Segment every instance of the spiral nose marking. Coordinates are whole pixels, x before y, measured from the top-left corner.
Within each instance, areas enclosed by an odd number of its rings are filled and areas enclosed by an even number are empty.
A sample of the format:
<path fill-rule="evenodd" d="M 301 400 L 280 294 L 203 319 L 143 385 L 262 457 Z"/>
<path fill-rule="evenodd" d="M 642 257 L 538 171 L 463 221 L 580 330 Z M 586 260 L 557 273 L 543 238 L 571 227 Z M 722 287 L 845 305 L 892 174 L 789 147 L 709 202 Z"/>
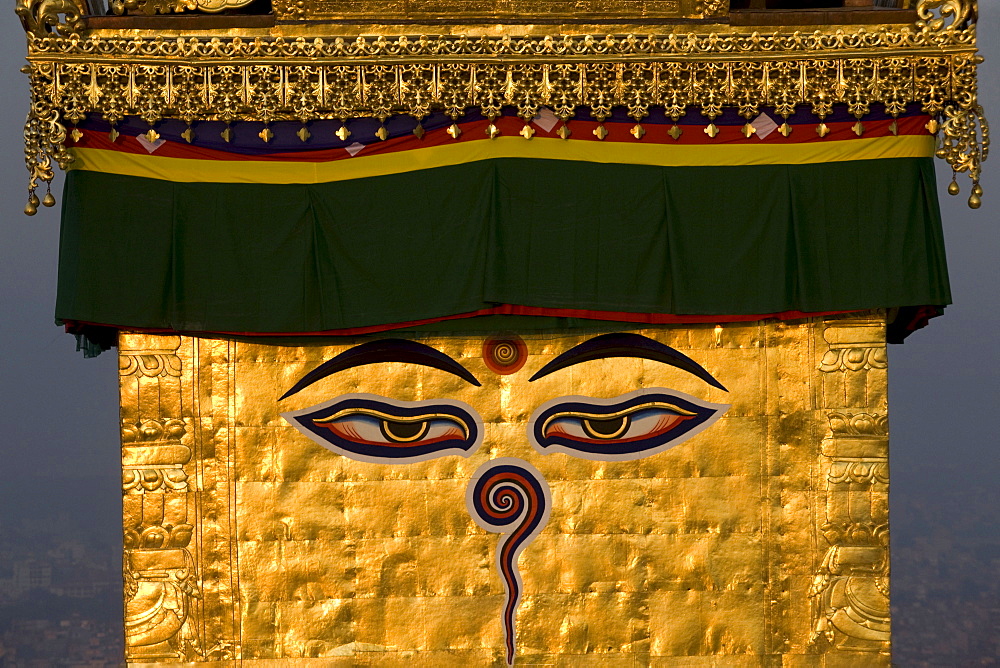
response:
<path fill-rule="evenodd" d="M 513 665 L 516 645 L 516 613 L 522 590 L 522 582 L 517 563 L 522 551 L 547 523 L 551 508 L 550 490 L 541 473 L 526 461 L 514 458 L 500 458 L 482 464 L 474 474 L 467 490 L 466 500 L 469 513 L 477 524 L 487 531 L 501 534 L 496 553 L 496 566 L 505 586 L 506 600 L 502 618 L 504 629 L 507 665 Z"/>

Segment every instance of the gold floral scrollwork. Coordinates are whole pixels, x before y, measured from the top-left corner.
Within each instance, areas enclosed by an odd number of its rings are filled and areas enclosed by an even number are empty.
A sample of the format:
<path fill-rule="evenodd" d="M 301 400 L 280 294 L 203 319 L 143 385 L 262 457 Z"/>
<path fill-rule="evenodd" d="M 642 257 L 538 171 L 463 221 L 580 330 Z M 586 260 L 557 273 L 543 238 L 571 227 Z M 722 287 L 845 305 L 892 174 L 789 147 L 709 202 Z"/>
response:
<path fill-rule="evenodd" d="M 176 350 L 180 344 L 180 337 L 174 336 L 160 337 L 161 347 L 154 349 L 149 349 L 145 338 L 141 335 L 135 335 L 123 333 L 119 342 L 119 376 L 136 376 L 149 378 L 162 377 L 181 377 L 182 364 Z"/>
<path fill-rule="evenodd" d="M 191 555 L 185 548 L 168 549 L 134 549 L 126 553 L 124 565 L 125 591 L 125 631 L 129 661 L 149 661 L 186 658 L 188 654 L 184 648 L 181 632 L 188 619 L 192 599 L 201 598 L 195 568 Z"/>
<path fill-rule="evenodd" d="M 729 12 L 729 4 L 728 0 L 699 0 L 696 4 L 696 11 L 702 16 L 706 18 L 721 16 Z"/>
<path fill-rule="evenodd" d="M 883 415 L 864 413 L 839 412 L 831 412 L 828 417 L 832 433 L 836 436 L 883 437 L 888 436 L 888 417 Z"/>
<path fill-rule="evenodd" d="M 815 574 L 809 592 L 814 607 L 813 628 L 810 644 L 815 647 L 825 645 L 843 651 L 887 652 L 890 640 L 888 523 L 887 500 L 889 478 L 887 414 L 838 410 L 828 413 L 830 433 L 821 444 L 820 468 L 825 477 L 825 520 L 819 528 L 829 547 Z M 846 331 L 832 337 L 852 341 L 871 337 L 860 331 Z"/>
<path fill-rule="evenodd" d="M 989 126 L 981 106 L 977 105 L 967 109 L 954 105 L 947 105 L 944 109 L 936 155 L 946 161 L 955 173 L 967 173 L 972 181 L 972 188 L 967 202 L 972 209 L 980 208 L 983 191 L 979 182 L 982 162 L 987 159 L 990 145 Z M 954 178 L 948 193 L 957 194 L 960 190 Z"/>
<path fill-rule="evenodd" d="M 819 369 L 824 372 L 845 371 L 859 371 L 865 369 L 885 369 L 887 365 L 886 351 L 884 346 L 844 346 L 840 347 L 833 347 L 825 354 Z"/>
<path fill-rule="evenodd" d="M 58 93 L 53 74 L 56 68 L 52 63 L 26 68 L 31 84 L 31 104 L 24 128 L 24 156 L 29 175 L 29 199 L 24 211 L 28 216 L 35 213 L 40 202 L 35 191 L 42 183 L 46 184 L 46 191 L 54 178 L 53 161 L 65 170 L 73 160 L 65 145 L 67 133 L 61 117 L 61 111 L 55 106 L 53 98 Z M 56 203 L 48 191 L 43 202 L 47 207 Z"/>
<path fill-rule="evenodd" d="M 119 359 L 120 375 L 127 376 L 136 374 L 147 377 L 168 376 L 179 377 L 181 372 L 181 362 L 177 355 L 165 352 L 157 351 L 140 354 L 121 354 Z"/>
<path fill-rule="evenodd" d="M 111 0 L 109 5 L 113 13 L 120 15 L 127 13 L 137 13 L 150 15 L 164 13 L 181 12 L 186 9 L 194 9 L 194 3 L 183 0 Z"/>
<path fill-rule="evenodd" d="M 86 11 L 84 6 L 76 0 L 18 0 L 14 11 L 19 16 L 25 30 L 32 34 L 42 37 L 54 32 L 64 36 L 78 35 L 83 28 L 82 18 Z"/>
<path fill-rule="evenodd" d="M 919 0 L 917 7 L 918 19 L 917 26 L 924 33 L 939 33 L 946 32 L 950 33 L 969 29 L 975 25 L 978 17 L 978 11 L 977 0 Z"/>
<path fill-rule="evenodd" d="M 177 418 L 164 421 L 147 420 L 139 424 L 124 422 L 122 426 L 122 489 L 124 494 L 140 494 L 156 491 L 186 491 L 188 475 L 182 466 L 190 460 L 191 450 L 180 442 L 186 431 L 184 422 Z"/>
<path fill-rule="evenodd" d="M 111 0 L 110 7 L 115 14 L 134 13 L 149 15 L 157 14 L 178 13 L 188 11 L 199 11 L 209 13 L 216 13 L 245 6 L 254 0 Z"/>
<path fill-rule="evenodd" d="M 817 618 L 810 644 L 828 643 L 839 650 L 854 651 L 887 651 L 890 639 L 890 614 L 889 605 L 888 556 L 884 548 L 871 546 L 834 545 L 827 553 L 810 589 L 810 597 L 816 599 Z"/>

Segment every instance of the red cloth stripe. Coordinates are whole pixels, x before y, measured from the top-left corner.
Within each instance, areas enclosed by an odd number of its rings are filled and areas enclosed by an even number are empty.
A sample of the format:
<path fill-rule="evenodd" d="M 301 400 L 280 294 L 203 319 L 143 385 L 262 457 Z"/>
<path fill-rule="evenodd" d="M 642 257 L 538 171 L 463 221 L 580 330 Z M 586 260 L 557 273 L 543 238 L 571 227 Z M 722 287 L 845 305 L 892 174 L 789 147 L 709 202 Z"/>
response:
<path fill-rule="evenodd" d="M 713 140 L 704 131 L 707 125 L 680 125 L 683 134 L 676 141 L 668 135 L 672 125 L 658 124 L 642 125 L 646 132 L 640 143 L 676 145 L 797 144 L 860 139 L 853 130 L 854 122 L 827 123 L 830 133 L 821 139 L 816 132 L 818 122 L 792 125 L 793 131 L 787 138 L 775 129 L 764 140 L 753 134 L 748 138 L 742 134 L 742 126 L 718 126 L 719 134 Z M 166 141 L 153 153 L 161 157 L 210 160 L 313 162 L 324 162 L 349 159 L 353 156 L 343 147 L 280 153 L 250 155 L 206 148 L 180 142 Z M 485 132 L 490 121 L 482 120 L 459 124 L 462 132 L 457 141 L 448 135 L 445 128 L 427 132 L 422 139 L 410 135 L 369 143 L 358 155 L 371 156 L 442 145 L 480 141 L 490 141 Z M 67 140 L 67 146 L 94 149 L 112 150 L 134 154 L 146 155 L 150 152 L 135 137 L 122 135 L 113 143 L 106 133 L 92 130 L 81 130 L 82 136 L 78 143 Z M 609 122 L 603 123 L 608 132 L 604 142 L 639 143 L 630 132 L 635 123 Z M 896 119 L 898 135 L 918 135 L 926 133 L 927 115 Z M 593 133 L 599 124 L 594 121 L 574 121 L 568 123 L 572 133 L 569 141 L 599 141 Z M 861 138 L 890 137 L 892 120 L 862 121 L 865 130 Z M 504 136 L 517 136 L 525 123 L 516 117 L 500 117 L 494 122 Z M 556 137 L 561 121 L 548 132 L 531 123 L 537 137 Z"/>
<path fill-rule="evenodd" d="M 669 324 L 695 324 L 739 322 L 749 322 L 766 319 L 790 320 L 849 313 L 853 311 L 834 311 L 812 312 L 790 311 L 766 314 L 724 315 L 681 315 L 654 313 L 640 313 L 534 307 L 506 304 L 459 314 L 418 320 L 341 329 L 306 332 L 186 332 L 190 334 L 213 334 L 229 336 L 254 336 L 269 337 L 292 336 L 354 336 L 408 328 L 454 320 L 493 315 L 545 316 L 652 325 Z M 171 329 L 126 327 L 112 324 L 77 321 L 65 321 L 66 330 L 71 333 L 81 326 L 109 327 L 129 331 L 153 333 L 177 333 Z"/>

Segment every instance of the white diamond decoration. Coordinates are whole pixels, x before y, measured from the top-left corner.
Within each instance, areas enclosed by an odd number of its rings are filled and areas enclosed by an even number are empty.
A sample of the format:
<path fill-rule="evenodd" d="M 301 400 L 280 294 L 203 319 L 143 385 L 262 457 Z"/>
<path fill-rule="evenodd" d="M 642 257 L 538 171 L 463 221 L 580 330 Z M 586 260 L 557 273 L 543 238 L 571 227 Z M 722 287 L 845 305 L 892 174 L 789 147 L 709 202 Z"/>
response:
<path fill-rule="evenodd" d="M 345 149 L 352 157 L 356 156 L 359 152 L 365 148 L 364 144 L 357 142 L 355 142 L 350 145 L 346 146 Z"/>
<path fill-rule="evenodd" d="M 154 153 L 157 149 L 165 143 L 165 139 L 159 138 L 154 142 L 150 142 L 144 135 L 139 135 L 134 138 L 151 154 Z"/>
<path fill-rule="evenodd" d="M 550 132 L 558 123 L 559 119 L 551 110 L 546 107 L 541 107 L 536 116 L 533 117 L 532 122 L 546 132 Z"/>
<path fill-rule="evenodd" d="M 770 134 L 777 130 L 779 126 L 770 116 L 765 113 L 761 113 L 758 117 L 754 119 L 751 123 L 757 131 L 756 134 L 759 140 L 763 140 Z"/>

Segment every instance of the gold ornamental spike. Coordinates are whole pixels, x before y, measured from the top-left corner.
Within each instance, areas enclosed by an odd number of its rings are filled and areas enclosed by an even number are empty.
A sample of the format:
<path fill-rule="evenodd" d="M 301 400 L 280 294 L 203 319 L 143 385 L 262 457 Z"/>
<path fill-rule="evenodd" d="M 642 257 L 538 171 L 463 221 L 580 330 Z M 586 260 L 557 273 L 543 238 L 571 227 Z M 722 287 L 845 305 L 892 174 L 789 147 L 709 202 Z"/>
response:
<path fill-rule="evenodd" d="M 535 131 L 530 124 L 526 123 L 522 128 L 519 133 L 523 137 L 526 139 L 531 139 L 535 133 Z"/>
<path fill-rule="evenodd" d="M 193 130 L 190 123 L 185 130 L 181 133 L 181 137 L 184 138 L 187 143 L 192 143 L 195 136 Z"/>
<path fill-rule="evenodd" d="M 306 142 L 312 136 L 306 125 L 303 125 L 296 133 L 301 142 Z"/>
<path fill-rule="evenodd" d="M 822 122 L 817 126 L 816 131 L 817 135 L 821 138 L 825 138 L 830 132 L 830 128 L 823 122 Z"/>
<path fill-rule="evenodd" d="M 340 128 L 334 133 L 341 141 L 346 141 L 347 138 L 351 136 L 352 133 L 347 129 L 346 124 L 342 124 Z"/>
<path fill-rule="evenodd" d="M 383 141 L 387 139 L 389 135 L 387 130 L 383 125 L 375 132 L 375 136 L 379 139 Z"/>
<path fill-rule="evenodd" d="M 677 141 L 683 135 L 683 130 L 676 124 L 674 124 L 668 133 L 670 137 Z"/>
<path fill-rule="evenodd" d="M 228 143 L 232 141 L 231 140 L 233 135 L 232 129 L 228 124 L 226 127 L 220 134 L 224 141 Z"/>
<path fill-rule="evenodd" d="M 448 127 L 446 131 L 453 139 L 457 140 L 462 133 L 461 128 L 456 124 L 458 123 L 454 123 Z"/>
<path fill-rule="evenodd" d="M 154 128 L 150 128 L 144 135 L 147 140 L 151 143 L 154 143 L 159 140 L 160 136 L 158 132 Z"/>
<path fill-rule="evenodd" d="M 860 137 L 864 134 L 865 130 L 863 123 L 859 120 L 852 128 L 855 134 Z"/>
<path fill-rule="evenodd" d="M 419 121 L 416 126 L 412 132 L 417 138 L 422 140 L 425 134 L 425 130 L 422 125 Z"/>
<path fill-rule="evenodd" d="M 78 142 L 83 136 L 83 134 L 75 125 L 70 133 L 70 135 L 74 143 Z"/>
<path fill-rule="evenodd" d="M 572 133 L 565 121 L 564 123 L 557 131 L 558 136 L 564 140 L 568 140 Z"/>
<path fill-rule="evenodd" d="M 593 131 L 594 136 L 599 140 L 603 141 L 608 134 L 608 131 L 603 124 L 599 124 Z"/>
<path fill-rule="evenodd" d="M 752 135 L 756 134 L 757 130 L 752 124 L 748 122 L 743 127 L 741 131 L 744 136 L 749 139 Z"/>
<path fill-rule="evenodd" d="M 108 137 L 111 142 L 114 143 L 120 135 L 115 126 L 112 124 L 111 128 L 108 134 Z"/>
<path fill-rule="evenodd" d="M 932 118 L 925 126 L 925 127 L 930 134 L 936 134 L 940 126 L 937 120 Z"/>
<path fill-rule="evenodd" d="M 266 125 L 258 135 L 265 143 L 269 143 L 269 141 L 274 137 L 273 132 Z"/>
<path fill-rule="evenodd" d="M 719 128 L 713 122 L 708 125 L 704 130 L 705 134 L 714 139 L 720 132 Z"/>
<path fill-rule="evenodd" d="M 500 135 L 501 133 L 499 129 L 495 124 L 491 122 L 486 128 L 485 133 L 491 139 L 493 139 Z"/>
<path fill-rule="evenodd" d="M 892 123 L 891 123 L 889 127 L 889 131 L 895 136 L 898 136 L 898 124 L 896 120 L 894 119 Z"/>
<path fill-rule="evenodd" d="M 641 125 L 637 123 L 633 128 L 631 128 L 630 132 L 637 140 L 641 140 L 644 135 L 645 135 L 646 131 Z"/>
<path fill-rule="evenodd" d="M 791 136 L 793 129 L 786 121 L 777 129 L 781 134 L 786 137 Z"/>

